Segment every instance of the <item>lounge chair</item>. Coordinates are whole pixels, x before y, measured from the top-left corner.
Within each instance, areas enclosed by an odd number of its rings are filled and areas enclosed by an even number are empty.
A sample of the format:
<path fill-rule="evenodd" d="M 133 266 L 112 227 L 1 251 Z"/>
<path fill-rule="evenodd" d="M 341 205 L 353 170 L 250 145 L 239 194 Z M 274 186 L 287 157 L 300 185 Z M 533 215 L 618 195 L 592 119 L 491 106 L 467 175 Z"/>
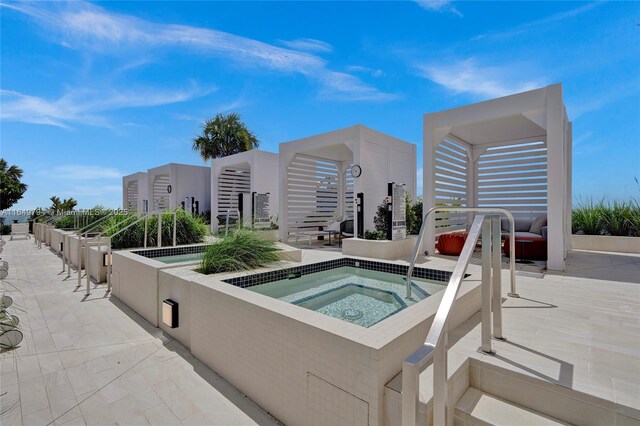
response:
<path fill-rule="evenodd" d="M 340 223 L 339 244 L 341 248 L 342 238 L 350 238 L 354 236 L 354 222 L 351 218 L 351 220 L 346 220 Z"/>

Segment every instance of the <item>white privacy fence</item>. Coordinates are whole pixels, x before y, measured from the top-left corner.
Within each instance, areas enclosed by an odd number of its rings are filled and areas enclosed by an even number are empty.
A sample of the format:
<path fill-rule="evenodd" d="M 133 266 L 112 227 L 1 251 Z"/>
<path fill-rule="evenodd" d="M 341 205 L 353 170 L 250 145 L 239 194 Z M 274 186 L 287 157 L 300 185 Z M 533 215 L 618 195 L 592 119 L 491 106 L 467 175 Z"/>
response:
<path fill-rule="evenodd" d="M 153 182 L 153 210 L 155 211 L 169 209 L 169 198 L 168 187 L 170 184 L 170 175 L 156 175 Z"/>
<path fill-rule="evenodd" d="M 445 207 L 468 207 L 469 168 L 468 151 L 463 144 L 451 139 L 444 139 L 435 149 L 434 185 L 435 189 L 435 205 Z M 449 232 L 467 228 L 468 213 L 462 212 L 435 212 L 435 233 Z"/>
<path fill-rule="evenodd" d="M 218 177 L 217 188 L 217 210 L 216 215 L 225 215 L 229 209 L 238 209 L 238 194 L 243 193 L 251 193 L 251 172 L 249 168 L 228 167 L 224 167 Z"/>
<path fill-rule="evenodd" d="M 138 206 L 139 188 L 138 181 L 134 180 L 129 182 L 127 186 L 126 199 L 127 201 L 125 207 L 128 211 L 136 211 Z"/>
<path fill-rule="evenodd" d="M 531 219 L 547 214 L 547 147 L 544 141 L 503 146 L 488 147 L 480 156 L 478 160 L 475 179 L 477 183 L 477 207 L 502 207 L 508 209 L 517 218 L 524 218 Z"/>
<path fill-rule="evenodd" d="M 334 214 L 339 210 L 339 201 L 346 196 L 341 194 L 341 177 L 337 162 L 301 155 L 297 155 L 287 168 L 288 214 L 288 227 L 290 233 L 316 229 L 320 226 L 325 226 L 334 219 Z M 351 212 L 353 207 L 351 202 Z"/>

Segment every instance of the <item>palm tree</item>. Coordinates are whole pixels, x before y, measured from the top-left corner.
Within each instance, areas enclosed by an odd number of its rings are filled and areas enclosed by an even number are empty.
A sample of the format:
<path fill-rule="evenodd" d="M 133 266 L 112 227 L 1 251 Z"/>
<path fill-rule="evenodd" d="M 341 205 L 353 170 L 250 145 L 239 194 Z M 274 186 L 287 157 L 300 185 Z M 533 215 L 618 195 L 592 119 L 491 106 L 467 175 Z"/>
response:
<path fill-rule="evenodd" d="M 8 163 L 4 159 L 0 158 L 0 210 L 5 210 L 9 208 L 22 198 L 24 193 L 27 189 L 27 185 L 21 182 L 21 179 L 23 175 L 23 170 L 15 165 L 8 167 Z"/>
<path fill-rule="evenodd" d="M 52 196 L 50 199 L 52 203 L 51 210 L 58 212 L 59 211 L 71 211 L 77 206 L 77 201 L 73 198 L 66 199 L 62 200 L 56 196 Z"/>
<path fill-rule="evenodd" d="M 255 135 L 248 129 L 241 119 L 240 115 L 236 113 L 222 114 L 219 113 L 212 119 L 205 121 L 202 134 L 193 139 L 193 150 L 199 152 L 204 161 L 208 161 L 210 159 L 224 157 L 257 148 L 259 146 L 259 142 Z"/>

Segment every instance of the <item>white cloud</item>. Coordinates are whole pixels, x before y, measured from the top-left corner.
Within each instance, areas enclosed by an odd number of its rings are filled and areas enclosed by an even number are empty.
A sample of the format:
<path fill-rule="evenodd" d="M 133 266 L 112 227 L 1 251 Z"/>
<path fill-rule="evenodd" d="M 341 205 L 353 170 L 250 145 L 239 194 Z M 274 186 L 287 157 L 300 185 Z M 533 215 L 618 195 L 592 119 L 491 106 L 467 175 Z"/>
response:
<path fill-rule="evenodd" d="M 524 33 L 530 30 L 542 27 L 549 24 L 567 19 L 589 11 L 605 3 L 601 1 L 595 1 L 579 7 L 555 14 L 549 16 L 545 18 L 528 22 L 506 30 L 492 33 L 487 33 L 476 36 L 474 39 L 492 38 L 504 38 Z"/>
<path fill-rule="evenodd" d="M 71 164 L 69 165 L 62 165 L 46 170 L 41 171 L 39 174 L 52 178 L 58 178 L 68 180 L 107 180 L 119 179 L 125 176 L 123 172 L 115 168 L 92 165 L 77 165 Z"/>
<path fill-rule="evenodd" d="M 456 94 L 471 94 L 483 98 L 493 98 L 530 90 L 544 86 L 547 82 L 543 80 L 523 80 L 520 76 L 521 74 L 515 66 L 507 67 L 489 66 L 483 67 L 476 65 L 476 61 L 472 58 L 454 63 L 441 63 L 437 65 L 419 65 L 418 67 L 422 76 L 442 86 Z"/>
<path fill-rule="evenodd" d="M 346 67 L 347 70 L 353 72 L 357 72 L 371 75 L 373 77 L 380 77 L 385 74 L 384 73 L 381 69 L 376 69 L 363 66 L 353 65 L 351 65 Z"/>
<path fill-rule="evenodd" d="M 311 53 L 276 46 L 256 40 L 213 29 L 173 24 L 159 24 L 123 14 L 111 13 L 97 6 L 84 2 L 70 2 L 68 3 L 40 3 L 36 7 L 33 3 L 2 5 L 26 14 L 52 30 L 59 38 L 59 42 L 67 47 L 82 50 L 88 50 L 117 55 L 129 51 L 138 53 L 154 49 L 173 48 L 191 52 L 200 56 L 207 55 L 258 69 L 267 69 L 287 73 L 298 73 L 323 85 L 323 91 L 333 90 L 336 97 L 345 100 L 389 100 L 395 97 L 382 92 L 353 76 L 342 79 L 342 84 L 333 84 L 336 72 L 329 69 L 324 59 Z M 308 51 L 309 47 L 326 49 L 331 46 L 321 41 L 310 39 L 299 39 L 291 42 L 305 45 Z M 361 96 L 364 90 L 369 94 L 365 97 Z"/>
<path fill-rule="evenodd" d="M 326 42 L 319 40 L 308 38 L 302 38 L 294 40 L 281 40 L 280 43 L 285 46 L 291 49 L 302 51 L 315 52 L 323 52 L 328 53 L 333 51 L 333 46 Z"/>
<path fill-rule="evenodd" d="M 418 5 L 424 9 L 429 11 L 448 12 L 453 13 L 461 17 L 464 15 L 456 8 L 452 5 L 453 1 L 451 0 L 415 0 Z"/>
<path fill-rule="evenodd" d="M 577 137 L 573 139 L 573 145 L 574 147 L 582 143 L 588 139 L 593 135 L 593 132 L 591 131 L 586 131 Z"/>
<path fill-rule="evenodd" d="M 216 90 L 215 88 L 201 88 L 196 84 L 192 84 L 190 88 L 175 90 L 143 88 L 132 88 L 125 91 L 111 88 L 103 90 L 81 88 L 70 90 L 57 99 L 47 99 L 7 90 L 0 90 L 0 103 L 2 107 L 0 113 L 0 119 L 5 120 L 48 125 L 66 128 L 70 128 L 72 123 L 79 123 L 97 126 L 110 127 L 108 120 L 97 113 L 125 108 L 150 107 L 176 103 L 207 95 Z"/>
<path fill-rule="evenodd" d="M 397 99 L 398 95 L 381 92 L 374 88 L 361 82 L 358 78 L 352 75 L 340 72 L 330 71 L 322 76 L 321 79 L 325 88 L 322 92 L 321 96 L 328 99 L 345 99 L 363 101 L 387 101 Z"/>

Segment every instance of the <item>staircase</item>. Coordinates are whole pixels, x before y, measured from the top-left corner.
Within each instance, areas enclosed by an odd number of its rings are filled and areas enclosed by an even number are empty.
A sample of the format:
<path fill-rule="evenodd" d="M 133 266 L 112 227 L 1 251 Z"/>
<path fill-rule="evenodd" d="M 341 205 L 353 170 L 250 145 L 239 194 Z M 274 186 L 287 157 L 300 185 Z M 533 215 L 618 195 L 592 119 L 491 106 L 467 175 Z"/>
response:
<path fill-rule="evenodd" d="M 472 387 L 469 387 L 455 406 L 454 423 L 471 426 L 500 425 L 539 426 L 566 425 L 570 424 L 518 405 Z"/>
<path fill-rule="evenodd" d="M 477 346 L 480 323 L 479 312 L 450 333 L 450 343 L 448 353 L 448 382 L 447 393 L 448 405 L 447 420 L 454 425 L 505 425 L 512 426 L 565 425 L 617 425 L 622 423 L 613 403 L 537 377 L 533 374 L 526 374 L 496 365 L 495 360 L 478 352 Z M 400 373 L 387 383 L 384 390 L 384 425 L 402 425 L 402 374 Z M 432 407 L 433 401 L 433 363 L 419 375 L 419 396 L 417 424 L 421 426 L 433 425 Z M 500 347 L 496 347 L 498 355 L 502 352 Z"/>

